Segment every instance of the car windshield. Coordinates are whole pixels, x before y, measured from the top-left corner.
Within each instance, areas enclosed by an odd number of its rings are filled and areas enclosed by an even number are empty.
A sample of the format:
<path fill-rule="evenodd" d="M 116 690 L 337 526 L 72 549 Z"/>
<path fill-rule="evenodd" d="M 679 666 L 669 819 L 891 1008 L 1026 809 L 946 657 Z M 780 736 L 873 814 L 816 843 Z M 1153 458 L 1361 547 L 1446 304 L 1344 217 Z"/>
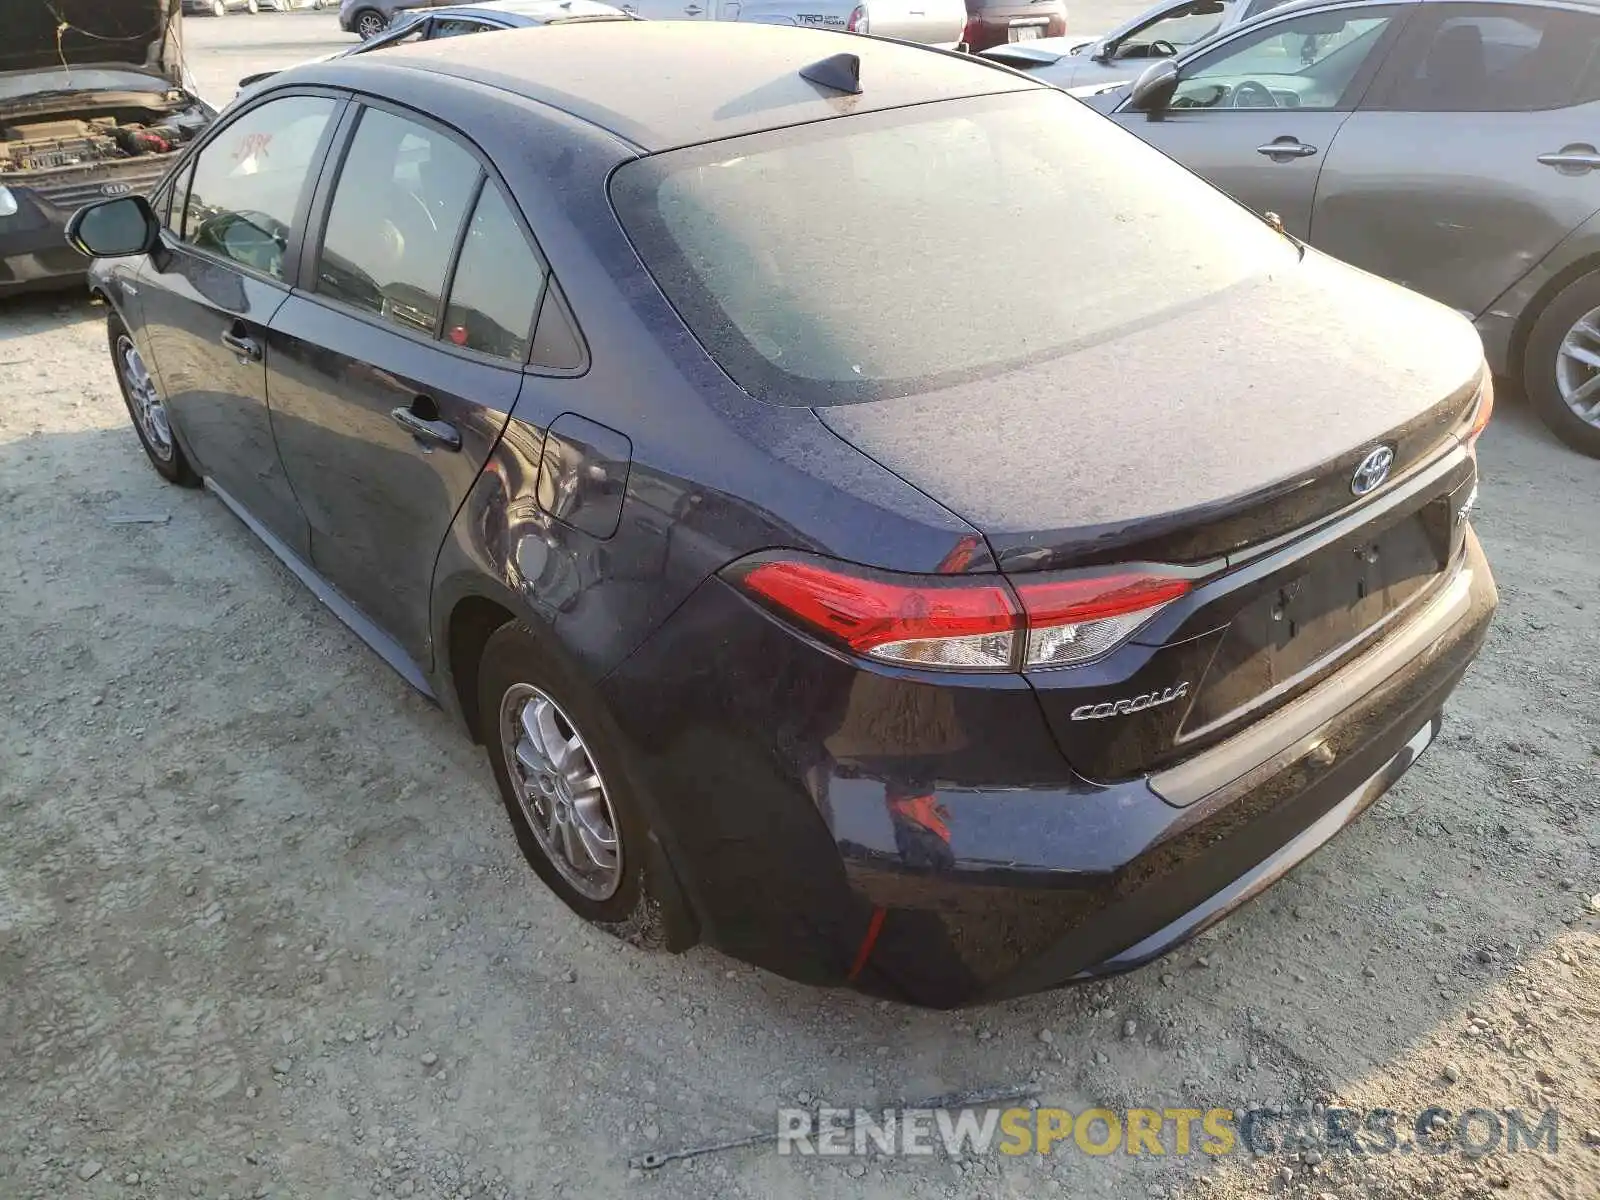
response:
<path fill-rule="evenodd" d="M 1298 248 L 1258 218 L 1155 150 L 1060 92 L 1043 90 L 947 102 L 810 124 L 646 157 L 620 168 L 611 183 L 614 205 L 652 275 L 708 351 L 752 395 L 779 403 L 832 404 L 931 390 L 1039 362 L 1202 303 L 1231 287 L 1298 262 Z"/>
<path fill-rule="evenodd" d="M 5 75 L 0 75 L 0 100 L 15 100 L 37 95 L 81 93 L 103 91 L 135 91 L 163 93 L 174 89 L 174 85 L 159 75 L 125 67 L 74 67 Z"/>

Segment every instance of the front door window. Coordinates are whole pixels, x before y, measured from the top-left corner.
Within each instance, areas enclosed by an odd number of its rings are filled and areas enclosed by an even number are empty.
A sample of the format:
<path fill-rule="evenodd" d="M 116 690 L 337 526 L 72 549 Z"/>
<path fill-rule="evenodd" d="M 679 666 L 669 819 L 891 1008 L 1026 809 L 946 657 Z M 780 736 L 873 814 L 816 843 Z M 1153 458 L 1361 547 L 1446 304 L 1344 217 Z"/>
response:
<path fill-rule="evenodd" d="M 1386 10 L 1359 8 L 1344 11 L 1320 12 L 1275 22 L 1237 37 L 1185 69 L 1169 106 L 1173 109 L 1221 109 L 1280 108 L 1327 111 L 1347 108 L 1354 102 L 1354 87 L 1383 41 L 1394 15 Z"/>

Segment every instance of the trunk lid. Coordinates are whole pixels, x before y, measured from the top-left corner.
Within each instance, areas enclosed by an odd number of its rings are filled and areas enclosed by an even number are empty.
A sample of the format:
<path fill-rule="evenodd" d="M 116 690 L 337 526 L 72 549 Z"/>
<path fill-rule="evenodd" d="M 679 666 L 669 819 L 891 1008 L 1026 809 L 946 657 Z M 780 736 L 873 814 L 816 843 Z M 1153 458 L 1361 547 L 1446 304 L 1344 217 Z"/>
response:
<path fill-rule="evenodd" d="M 984 534 L 1002 571 L 1020 583 L 1041 573 L 1140 563 L 1186 564 L 1196 586 L 1102 660 L 1026 672 L 1067 759 L 1088 779 L 1110 783 L 1169 766 L 1233 734 L 1313 687 L 1426 600 L 1459 550 L 1476 469 L 1456 444 L 1475 407 L 1481 380 L 1481 350 L 1471 325 L 1441 306 L 1315 254 L 1302 270 L 1253 281 L 1207 303 L 1001 379 L 918 396 L 816 410 L 835 433 L 970 522 Z M 1378 446 L 1394 453 L 1388 480 L 1363 497 L 1352 494 L 1355 471 Z"/>
<path fill-rule="evenodd" d="M 27 71 L 59 72 L 65 67 L 116 63 L 155 71 L 177 86 L 181 80 L 181 0 L 54 0 L 50 3 L 40 1 L 8 6 L 4 39 L 0 46 L 0 73 Z"/>
<path fill-rule="evenodd" d="M 1256 277 L 1194 305 L 1115 332 L 1049 362 L 933 393 L 815 409 L 836 434 L 968 521 L 985 535 L 1003 572 L 1037 571 L 1140 558 L 1190 564 L 1268 542 L 1353 503 L 1351 475 L 1363 456 L 1381 442 L 1394 446 L 1393 478 L 1404 473 L 1447 439 L 1473 399 L 1482 365 L 1481 344 L 1469 323 L 1444 307 L 1310 251 L 1299 268 Z"/>

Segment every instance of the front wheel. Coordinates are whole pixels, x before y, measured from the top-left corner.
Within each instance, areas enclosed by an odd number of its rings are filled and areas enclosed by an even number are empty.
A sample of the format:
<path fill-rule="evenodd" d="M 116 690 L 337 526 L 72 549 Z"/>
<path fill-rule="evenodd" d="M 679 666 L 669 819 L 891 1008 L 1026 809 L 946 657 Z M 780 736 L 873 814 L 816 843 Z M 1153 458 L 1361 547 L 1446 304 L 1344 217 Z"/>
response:
<path fill-rule="evenodd" d="M 387 28 L 388 22 L 382 13 L 375 9 L 367 8 L 359 11 L 356 15 L 353 22 L 353 28 L 362 41 L 370 40 L 383 32 Z"/>
<path fill-rule="evenodd" d="M 226 0 L 212 0 L 210 10 L 213 17 L 219 18 L 227 15 L 227 7 Z"/>
<path fill-rule="evenodd" d="M 1525 348 L 1523 368 L 1524 384 L 1529 401 L 1550 429 L 1568 445 L 1589 456 L 1600 457 L 1600 270 L 1576 280 L 1556 296 L 1536 319 Z"/>
<path fill-rule="evenodd" d="M 153 467 L 168 481 L 185 486 L 198 486 L 201 480 L 185 456 L 173 433 L 161 389 L 148 367 L 125 325 L 117 315 L 108 317 L 107 331 L 109 344 L 119 384 L 136 432 Z"/>
<path fill-rule="evenodd" d="M 481 660 L 478 697 L 480 732 L 521 850 L 539 877 L 578 915 L 633 944 L 654 948 L 669 944 L 666 916 L 651 886 L 649 828 L 624 770 L 620 738 L 602 701 L 546 651 L 532 629 L 515 622 L 502 627 L 488 638 Z"/>

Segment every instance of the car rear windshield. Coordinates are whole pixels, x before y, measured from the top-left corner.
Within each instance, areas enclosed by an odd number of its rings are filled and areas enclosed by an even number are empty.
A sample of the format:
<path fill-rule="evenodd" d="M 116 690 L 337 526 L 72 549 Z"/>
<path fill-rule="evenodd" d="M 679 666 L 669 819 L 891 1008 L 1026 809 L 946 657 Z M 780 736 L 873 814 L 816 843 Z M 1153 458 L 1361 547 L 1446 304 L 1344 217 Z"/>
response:
<path fill-rule="evenodd" d="M 708 352 L 752 396 L 781 404 L 828 405 L 915 393 L 982 378 L 1039 362 L 1200 304 L 1229 288 L 1298 262 L 1298 249 L 1263 221 L 1106 119 L 1060 92 L 1041 90 L 936 103 L 821 122 L 647 156 L 624 166 L 612 177 L 612 202 L 649 271 Z"/>

